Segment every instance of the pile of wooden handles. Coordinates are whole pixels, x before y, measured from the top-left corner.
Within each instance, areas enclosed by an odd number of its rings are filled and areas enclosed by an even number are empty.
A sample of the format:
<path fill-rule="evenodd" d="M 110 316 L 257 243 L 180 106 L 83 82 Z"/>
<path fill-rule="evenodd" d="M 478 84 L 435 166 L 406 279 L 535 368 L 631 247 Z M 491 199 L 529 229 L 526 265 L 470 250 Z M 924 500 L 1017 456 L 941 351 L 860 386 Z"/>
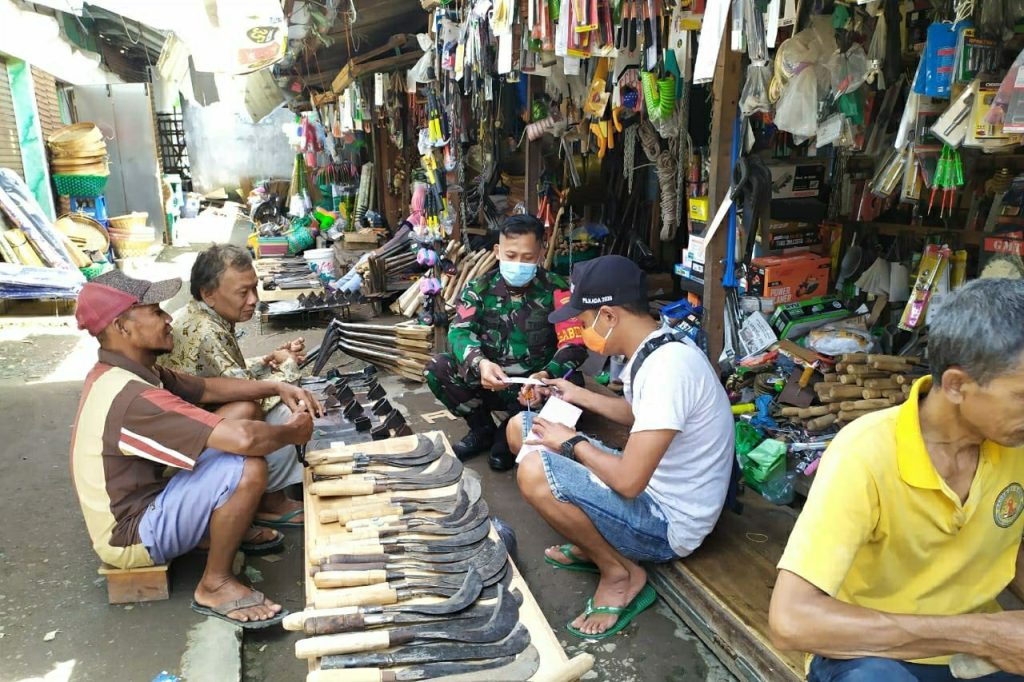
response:
<path fill-rule="evenodd" d="M 456 307 L 460 294 L 468 282 L 497 267 L 497 260 L 491 249 L 469 252 L 465 245 L 452 241 L 441 256 L 455 263 L 458 271 L 453 275 L 442 275 L 441 280 L 442 290 L 441 295 L 447 307 Z M 410 318 L 417 317 L 423 308 L 424 298 L 417 279 L 390 307 L 392 312 Z"/>
<path fill-rule="evenodd" d="M 826 373 L 823 380 L 813 386 L 821 405 L 804 408 L 786 407 L 781 410 L 781 416 L 796 421 L 803 421 L 806 429 L 812 432 L 822 431 L 835 424 L 846 424 L 866 414 L 900 404 L 906 400 L 914 381 L 925 372 L 920 358 L 859 353 L 843 355 L 835 367 L 835 371 Z"/>

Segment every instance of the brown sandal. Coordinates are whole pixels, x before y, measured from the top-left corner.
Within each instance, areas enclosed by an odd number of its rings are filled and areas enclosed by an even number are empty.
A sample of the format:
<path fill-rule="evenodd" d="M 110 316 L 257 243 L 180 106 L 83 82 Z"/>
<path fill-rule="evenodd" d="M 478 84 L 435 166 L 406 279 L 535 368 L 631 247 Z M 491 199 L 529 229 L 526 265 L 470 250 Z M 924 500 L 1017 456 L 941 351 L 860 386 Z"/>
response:
<path fill-rule="evenodd" d="M 227 614 L 247 608 L 263 605 L 266 601 L 265 596 L 257 590 L 252 590 L 248 595 L 213 607 L 203 606 L 193 599 L 190 606 L 192 610 L 202 615 L 221 619 L 244 629 L 253 630 L 266 628 L 280 623 L 289 613 L 286 609 L 282 609 L 279 613 L 272 617 L 264 620 L 257 620 L 243 621 L 232 618 Z"/>

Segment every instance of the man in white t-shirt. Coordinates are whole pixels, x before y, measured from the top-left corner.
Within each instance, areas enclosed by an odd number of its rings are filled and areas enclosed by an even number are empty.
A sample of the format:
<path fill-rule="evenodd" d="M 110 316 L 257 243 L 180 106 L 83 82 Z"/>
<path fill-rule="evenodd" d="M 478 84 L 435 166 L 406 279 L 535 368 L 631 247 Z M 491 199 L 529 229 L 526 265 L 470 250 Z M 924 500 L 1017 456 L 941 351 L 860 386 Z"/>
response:
<path fill-rule="evenodd" d="M 553 322 L 577 316 L 583 324 L 583 339 L 589 350 L 606 355 L 620 354 L 631 358 L 623 371 L 625 399 L 600 395 L 563 380 L 547 380 L 548 390 L 568 402 L 632 429 L 623 452 L 615 452 L 563 425 L 522 413 L 508 427 L 509 444 L 518 449 L 531 428 L 536 437 L 525 444 L 543 444 L 544 451 L 528 453 L 519 464 L 518 484 L 526 500 L 572 544 L 547 549 L 545 560 L 558 568 L 601 573 L 599 585 L 585 612 L 568 625 L 570 632 L 590 639 L 616 633 L 655 598 L 639 561 L 665 562 L 692 553 L 714 527 L 725 503 L 734 459 L 734 426 L 728 398 L 707 358 L 691 341 L 653 320 L 647 309 L 645 274 L 630 260 L 620 256 L 606 256 L 575 266 L 570 303 L 548 317 Z"/>

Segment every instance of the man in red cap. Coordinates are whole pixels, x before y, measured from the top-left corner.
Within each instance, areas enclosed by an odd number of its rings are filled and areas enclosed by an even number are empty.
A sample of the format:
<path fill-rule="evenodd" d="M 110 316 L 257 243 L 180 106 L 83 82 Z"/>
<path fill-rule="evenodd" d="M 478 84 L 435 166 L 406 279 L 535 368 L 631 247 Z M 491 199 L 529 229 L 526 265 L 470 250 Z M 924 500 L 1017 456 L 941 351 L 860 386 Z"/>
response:
<path fill-rule="evenodd" d="M 208 541 L 209 549 L 205 570 L 194 593 L 193 610 L 252 629 L 279 623 L 285 614 L 281 607 L 235 579 L 230 567 L 253 518 L 267 482 L 266 455 L 289 444 L 305 444 L 312 434 L 312 417 L 323 409 L 311 394 L 287 383 L 199 377 L 181 374 L 156 366 L 156 358 L 174 348 L 170 316 L 158 305 L 179 292 L 181 280 L 154 282 L 130 278 L 114 270 L 86 284 L 78 297 L 77 322 L 100 342 L 99 360 L 87 376 L 71 440 L 72 476 L 94 549 L 103 561 L 120 569 L 161 564 Z M 256 400 L 278 395 L 294 414 L 284 425 L 263 423 Z M 195 406 L 200 403 L 226 405 L 215 414 Z M 180 470 L 169 478 L 163 476 L 167 466 Z"/>

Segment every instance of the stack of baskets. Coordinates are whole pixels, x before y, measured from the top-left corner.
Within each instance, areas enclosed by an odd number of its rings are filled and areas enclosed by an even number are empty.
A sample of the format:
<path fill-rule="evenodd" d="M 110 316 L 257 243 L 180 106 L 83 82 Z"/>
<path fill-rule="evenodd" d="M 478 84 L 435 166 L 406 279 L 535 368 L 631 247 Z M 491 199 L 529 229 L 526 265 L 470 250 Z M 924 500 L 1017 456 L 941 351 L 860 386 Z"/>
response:
<path fill-rule="evenodd" d="M 148 212 L 134 212 L 130 214 L 110 218 L 110 227 L 108 231 L 111 243 L 118 258 L 125 258 L 143 256 L 148 255 L 157 239 L 155 228 L 146 225 L 148 218 Z"/>
<path fill-rule="evenodd" d="M 50 151 L 53 176 L 58 193 L 64 196 L 91 197 L 99 196 L 105 187 L 109 176 L 109 170 L 106 144 L 102 133 L 94 123 L 84 122 L 62 128 L 48 138 L 47 143 Z"/>

